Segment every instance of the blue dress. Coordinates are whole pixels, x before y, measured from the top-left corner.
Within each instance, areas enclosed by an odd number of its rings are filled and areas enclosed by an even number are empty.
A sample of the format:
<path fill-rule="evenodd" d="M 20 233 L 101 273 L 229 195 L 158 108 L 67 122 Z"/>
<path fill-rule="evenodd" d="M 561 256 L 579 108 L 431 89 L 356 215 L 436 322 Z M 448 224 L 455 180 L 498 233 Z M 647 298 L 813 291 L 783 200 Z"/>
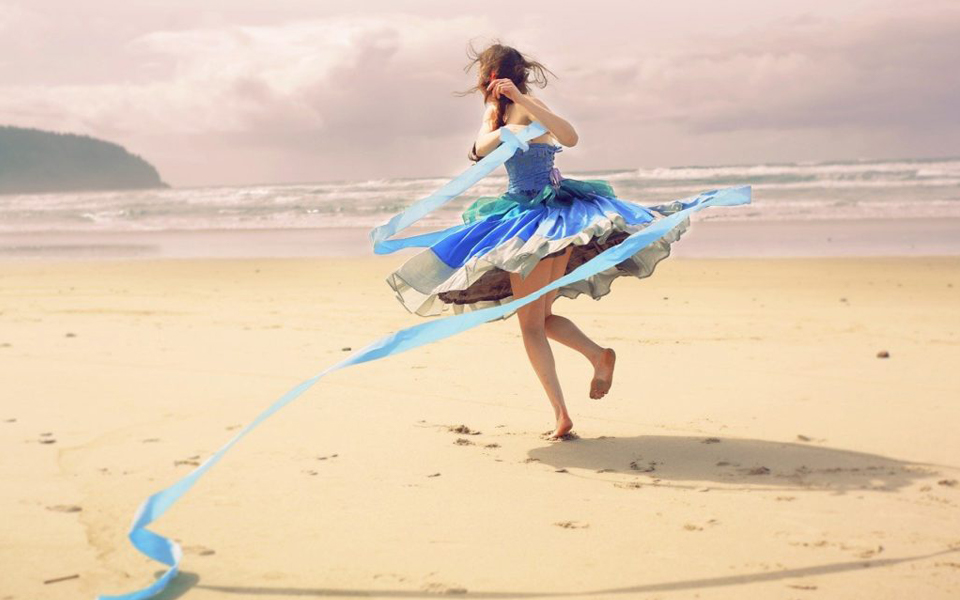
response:
<path fill-rule="evenodd" d="M 409 259 L 386 279 L 400 301 L 409 311 L 422 316 L 434 316 L 450 311 L 457 313 L 503 304 L 513 299 L 509 272 L 527 276 L 542 258 L 564 253 L 568 246 L 573 246 L 566 273 L 654 221 L 683 208 L 680 202 L 648 207 L 618 199 L 608 183 L 600 180 L 577 180 L 562 177 L 554 166 L 554 157 L 561 147 L 548 143 L 529 143 L 529 150 L 516 152 L 505 164 L 509 179 L 508 189 L 500 196 L 479 198 L 462 213 L 465 227 L 451 229 L 451 233 Z M 560 288 L 557 295 L 572 298 L 584 293 L 597 300 L 611 291 L 611 282 L 619 276 L 649 277 L 660 261 L 669 256 L 671 247 L 690 226 L 688 217 L 666 235 L 615 266 L 588 278 Z"/>

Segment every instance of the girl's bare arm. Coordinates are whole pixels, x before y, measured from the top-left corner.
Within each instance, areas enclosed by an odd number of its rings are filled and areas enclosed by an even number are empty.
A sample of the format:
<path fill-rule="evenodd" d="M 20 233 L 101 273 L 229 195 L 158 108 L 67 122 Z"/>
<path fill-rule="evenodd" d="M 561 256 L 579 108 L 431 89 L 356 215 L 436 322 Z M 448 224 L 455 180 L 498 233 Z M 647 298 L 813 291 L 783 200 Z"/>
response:
<path fill-rule="evenodd" d="M 579 138 L 577 133 L 571 124 L 566 120 L 554 113 L 540 100 L 524 94 L 520 94 L 516 102 L 530 113 L 532 120 L 541 122 L 556 139 L 561 144 L 568 147 L 576 146 Z"/>
<path fill-rule="evenodd" d="M 477 156 L 482 157 L 491 152 L 500 144 L 499 130 L 494 128 L 495 123 L 496 105 L 488 102 L 483 118 L 483 123 L 478 133 L 475 144 L 475 149 Z"/>
<path fill-rule="evenodd" d="M 552 112 L 542 101 L 526 94 L 522 94 L 510 78 L 493 79 L 486 88 L 491 91 L 494 98 L 498 99 L 502 95 L 524 108 L 530 115 L 532 120 L 540 121 L 560 144 L 570 147 L 575 145 L 578 141 L 578 135 L 572 125 L 566 120 Z"/>

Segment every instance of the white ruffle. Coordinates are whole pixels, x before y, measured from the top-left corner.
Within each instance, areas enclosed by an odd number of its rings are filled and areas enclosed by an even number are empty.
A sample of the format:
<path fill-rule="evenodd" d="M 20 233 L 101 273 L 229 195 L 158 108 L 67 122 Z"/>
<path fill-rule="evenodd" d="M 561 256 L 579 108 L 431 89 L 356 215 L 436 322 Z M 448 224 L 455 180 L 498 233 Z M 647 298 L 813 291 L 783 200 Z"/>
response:
<path fill-rule="evenodd" d="M 451 312 L 457 314 L 500 305 L 514 299 L 510 296 L 495 300 L 479 300 L 467 304 L 447 303 L 438 297 L 440 293 L 468 289 L 492 269 L 522 274 L 525 278 L 543 257 L 571 246 L 584 246 L 594 241 L 603 245 L 611 235 L 617 232 L 632 234 L 651 224 L 628 225 L 620 214 L 612 213 L 598 219 L 576 234 L 568 237 L 553 239 L 535 233 L 526 241 L 516 237 L 506 240 L 482 255 L 476 256 L 459 268 L 452 268 L 442 262 L 432 250 L 426 249 L 409 259 L 385 280 L 396 293 L 398 299 L 410 312 L 425 317 L 436 316 Z M 686 218 L 666 234 L 617 266 L 575 283 L 559 288 L 557 296 L 573 298 L 586 293 L 596 300 L 609 293 L 613 279 L 628 274 L 641 279 L 650 276 L 658 263 L 670 255 L 672 244 L 680 239 L 690 226 L 690 219 Z M 512 312 L 500 318 L 512 317 Z"/>

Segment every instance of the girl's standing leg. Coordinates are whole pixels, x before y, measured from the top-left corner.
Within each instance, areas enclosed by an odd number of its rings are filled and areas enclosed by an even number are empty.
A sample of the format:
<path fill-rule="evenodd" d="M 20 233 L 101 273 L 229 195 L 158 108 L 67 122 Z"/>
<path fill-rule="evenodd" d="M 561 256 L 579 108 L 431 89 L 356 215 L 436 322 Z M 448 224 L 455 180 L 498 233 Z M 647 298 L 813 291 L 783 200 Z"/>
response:
<path fill-rule="evenodd" d="M 557 439 L 567 434 L 572 428 L 573 424 L 564 401 L 555 365 L 554 357 L 545 332 L 545 296 L 518 309 L 517 313 L 525 348 L 530 361 L 543 387 L 554 410 L 556 421 L 556 427 L 549 439 Z M 528 276 L 523 279 L 519 274 L 509 273 L 514 298 L 520 298 L 550 283 L 553 270 L 553 263 L 557 258 L 542 259 Z"/>
<path fill-rule="evenodd" d="M 591 382 L 590 397 L 595 399 L 604 396 L 611 388 L 616 355 L 613 349 L 601 347 L 588 337 L 569 319 L 552 313 L 552 304 L 558 294 L 555 290 L 544 295 L 545 307 L 545 331 L 547 336 L 581 353 L 590 361 L 594 368 L 594 376 Z M 550 281 L 557 279 L 565 274 L 567 264 L 574 246 L 568 246 L 566 253 L 554 259 Z"/>

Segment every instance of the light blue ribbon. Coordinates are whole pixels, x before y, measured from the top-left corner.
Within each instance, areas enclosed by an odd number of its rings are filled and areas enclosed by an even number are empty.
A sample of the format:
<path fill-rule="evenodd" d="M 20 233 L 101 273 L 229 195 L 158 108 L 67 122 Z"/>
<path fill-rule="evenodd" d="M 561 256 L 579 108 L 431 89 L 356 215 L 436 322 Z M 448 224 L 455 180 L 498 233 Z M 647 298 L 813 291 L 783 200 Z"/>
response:
<path fill-rule="evenodd" d="M 378 254 L 387 254 L 406 247 L 427 247 L 446 236 L 467 226 L 459 225 L 444 230 L 407 238 L 392 240 L 387 239 L 413 224 L 427 214 L 435 210 L 460 195 L 505 162 L 519 150 L 526 152 L 529 141 L 546 133 L 547 129 L 540 122 L 533 122 L 516 134 L 506 127 L 500 129 L 501 144 L 475 164 L 429 196 L 415 203 L 403 211 L 393 216 L 388 222 L 373 229 L 369 234 L 374 246 L 374 252 Z"/>
<path fill-rule="evenodd" d="M 676 211 L 627 237 L 623 242 L 609 248 L 564 276 L 528 295 L 499 306 L 428 321 L 387 335 L 352 353 L 344 359 L 292 388 L 262 412 L 223 446 L 192 471 L 169 487 L 150 496 L 139 507 L 128 535 L 134 547 L 148 557 L 168 566 L 168 570 L 152 584 L 134 592 L 114 596 L 100 595 L 97 600 L 137 600 L 149 598 L 161 592 L 177 574 L 182 557 L 182 550 L 176 542 L 146 529 L 175 503 L 239 441 L 268 418 L 301 395 L 327 374 L 352 365 L 375 360 L 403 352 L 453 336 L 491 320 L 501 318 L 551 291 L 597 274 L 626 260 L 676 227 L 692 213 L 711 206 L 731 206 L 749 204 L 752 192 L 748 185 L 705 192 L 686 201 L 678 201 L 669 206 Z M 487 174 L 525 145 L 536 129 L 528 127 L 514 142 L 501 128 L 501 138 L 506 141 L 489 155 L 431 196 L 413 205 L 373 232 L 372 237 L 376 243 L 405 228 L 432 210 L 460 194 L 481 178 L 477 173 Z M 492 156 L 496 157 L 488 163 L 483 162 Z M 509 149 L 498 154 L 505 147 Z"/>

